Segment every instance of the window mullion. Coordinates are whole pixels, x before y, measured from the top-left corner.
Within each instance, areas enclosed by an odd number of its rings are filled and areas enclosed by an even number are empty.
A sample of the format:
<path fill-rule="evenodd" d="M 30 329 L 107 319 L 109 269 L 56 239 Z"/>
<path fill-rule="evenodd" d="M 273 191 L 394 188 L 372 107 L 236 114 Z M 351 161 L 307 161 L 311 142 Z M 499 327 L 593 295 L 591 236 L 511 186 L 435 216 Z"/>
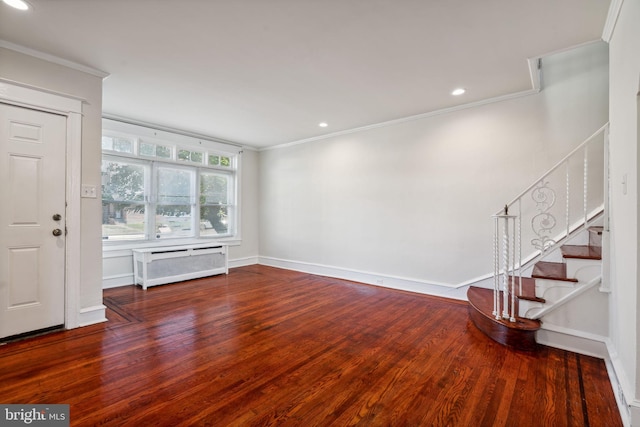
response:
<path fill-rule="evenodd" d="M 156 237 L 156 219 L 157 197 L 157 163 L 152 161 L 150 163 L 150 171 L 148 185 L 148 213 L 147 224 L 148 224 L 146 232 L 147 236 L 147 240 L 154 240 Z"/>

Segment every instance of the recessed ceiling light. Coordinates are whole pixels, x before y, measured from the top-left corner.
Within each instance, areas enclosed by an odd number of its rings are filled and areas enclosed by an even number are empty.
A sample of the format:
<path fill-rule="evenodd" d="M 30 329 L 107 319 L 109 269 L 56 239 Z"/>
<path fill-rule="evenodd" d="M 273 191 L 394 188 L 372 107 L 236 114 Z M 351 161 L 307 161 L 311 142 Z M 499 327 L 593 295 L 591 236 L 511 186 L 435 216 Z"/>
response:
<path fill-rule="evenodd" d="M 324 122 L 320 122 L 318 126 L 323 127 L 323 128 L 328 126 L 328 123 Z"/>
<path fill-rule="evenodd" d="M 452 95 L 457 96 L 464 94 L 467 91 L 463 88 L 457 88 L 451 92 Z"/>
<path fill-rule="evenodd" d="M 3 0 L 4 3 L 16 9 L 21 10 L 27 10 L 30 8 L 28 3 L 22 0 Z"/>

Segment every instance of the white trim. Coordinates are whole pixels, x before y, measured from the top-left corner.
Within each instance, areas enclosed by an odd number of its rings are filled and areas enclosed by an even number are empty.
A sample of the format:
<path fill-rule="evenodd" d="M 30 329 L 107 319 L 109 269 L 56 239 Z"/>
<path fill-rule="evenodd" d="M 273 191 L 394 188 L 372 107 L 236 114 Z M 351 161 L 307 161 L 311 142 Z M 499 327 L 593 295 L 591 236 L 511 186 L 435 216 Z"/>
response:
<path fill-rule="evenodd" d="M 640 400 L 636 399 L 634 399 L 629 405 L 628 410 L 629 408 L 629 426 L 636 426 L 640 425 Z"/>
<path fill-rule="evenodd" d="M 253 265 L 255 265 L 259 263 L 259 257 L 257 256 L 250 256 L 252 257 L 247 257 L 237 258 L 232 260 L 228 260 L 229 267 L 230 269 L 235 268 Z"/>
<path fill-rule="evenodd" d="M 602 40 L 608 43 L 610 42 L 613 36 L 617 22 L 624 0 L 612 0 L 609 8 L 608 13 L 603 30 L 602 36 Z"/>
<path fill-rule="evenodd" d="M 541 89 L 541 68 L 538 67 L 539 62 L 543 58 L 539 57 L 534 57 L 532 58 L 528 58 L 528 64 L 531 81 L 532 86 L 533 90 L 539 92 Z"/>
<path fill-rule="evenodd" d="M 616 375 L 614 366 L 609 358 L 605 358 L 604 360 L 608 375 L 611 385 L 615 400 L 622 420 L 623 426 L 627 427 L 631 427 L 630 418 L 629 407 L 625 403 L 624 396 L 621 394 L 622 392 L 621 386 Z"/>
<path fill-rule="evenodd" d="M 106 289 L 119 287 L 131 285 L 134 285 L 134 273 L 126 273 L 124 274 L 113 275 L 107 276 L 102 278 L 102 289 Z"/>
<path fill-rule="evenodd" d="M 125 286 L 134 285 L 134 272 L 130 273 L 118 274 L 102 277 L 102 289 L 107 289 Z M 246 257 L 233 259 L 228 261 L 228 266 L 230 269 L 259 264 L 257 255 L 252 257 Z M 120 252 L 128 252 L 128 255 L 115 255 L 112 257 L 127 256 L 132 257 L 131 250 Z"/>
<path fill-rule="evenodd" d="M 115 130 L 134 134 L 143 137 L 154 137 L 171 141 L 185 142 L 193 146 L 199 146 L 198 142 L 192 140 L 203 140 L 232 147 L 233 149 L 227 148 L 228 152 L 236 154 L 243 148 L 241 144 L 215 137 L 184 130 L 128 118 L 103 112 L 102 118 L 103 120 L 103 129 Z M 169 135 L 151 135 L 153 131 L 171 134 Z"/>
<path fill-rule="evenodd" d="M 62 93 L 14 81 L 8 79 L 0 78 L 0 99 L 11 104 L 53 113 L 66 115 L 71 112 L 82 113 L 82 103 L 87 101 L 85 99 Z"/>
<path fill-rule="evenodd" d="M 544 57 L 567 51 L 599 42 L 601 40 L 592 40 L 565 48 L 545 53 L 544 55 L 528 58 L 527 59 L 532 88 L 527 90 L 498 96 L 460 105 L 391 120 L 335 132 L 304 139 L 289 142 L 266 147 L 258 148 L 258 151 L 265 151 L 289 147 L 307 143 L 331 138 L 403 123 L 455 112 L 486 105 L 538 94 L 541 89 L 541 70 L 538 69 L 538 61 Z M 622 2 L 622 0 L 613 0 L 618 1 Z"/>
<path fill-rule="evenodd" d="M 484 275 L 478 276 L 456 285 L 454 286 L 457 288 L 467 287 L 475 284 L 476 285 L 483 281 L 492 280 L 495 273 L 491 272 Z"/>
<path fill-rule="evenodd" d="M 640 405 L 637 400 L 633 398 L 633 389 L 625 372 L 614 345 L 609 337 L 605 341 L 608 352 L 608 356 L 605 360 L 606 365 L 613 391 L 624 426 L 632 426 L 632 417 L 631 410 L 635 401 L 636 412 Z M 640 414 L 636 413 L 635 417 L 636 425 L 640 425 Z"/>
<path fill-rule="evenodd" d="M 53 112 L 67 117 L 66 130 L 67 135 L 65 143 L 67 157 L 66 170 L 66 224 L 67 234 L 65 248 L 65 326 L 69 330 L 80 325 L 81 251 L 81 200 L 80 196 L 82 124 L 82 101 L 26 86 L 2 80 L 0 84 L 0 101 L 41 111 Z"/>
<path fill-rule="evenodd" d="M 127 248 L 111 247 L 107 247 L 103 246 L 102 259 L 117 258 L 124 257 L 132 257 L 132 249 L 136 248 Z M 147 247 L 146 245 L 140 245 L 140 247 Z"/>
<path fill-rule="evenodd" d="M 345 268 L 305 262 L 260 256 L 258 264 L 290 270 L 353 281 L 373 285 L 394 289 L 454 299 L 461 300 L 466 300 L 466 289 L 458 285 L 454 285 L 429 281 L 418 279 L 387 275 L 372 272 L 368 272 Z"/>
<path fill-rule="evenodd" d="M 174 246 L 200 244 L 219 244 L 227 246 L 240 246 L 241 240 L 234 237 L 225 238 L 203 237 L 198 238 L 192 237 L 187 238 L 159 239 L 146 241 L 142 240 L 129 241 L 125 240 L 119 241 L 113 241 L 103 240 L 102 250 L 103 249 L 102 259 L 132 255 L 131 250 L 135 249 L 155 247 L 161 248 L 168 246 Z"/>
<path fill-rule="evenodd" d="M 234 202 L 235 206 L 233 214 L 234 216 L 234 227 L 235 229 L 233 233 L 230 237 L 235 240 L 242 241 L 242 211 L 241 207 L 242 203 L 242 174 L 243 154 L 242 150 L 237 154 L 236 167 L 234 178 Z"/>
<path fill-rule="evenodd" d="M 605 359 L 608 355 L 606 343 L 606 337 L 577 330 L 554 325 L 549 323 L 543 322 L 542 328 L 537 331 L 536 341 L 540 344 L 573 352 L 586 355 Z"/>
<path fill-rule="evenodd" d="M 411 121 L 423 119 L 490 104 L 537 94 L 540 90 L 532 89 L 509 94 L 451 107 L 392 120 L 344 130 L 286 143 L 260 148 L 259 151 L 265 151 L 284 148 L 331 138 L 370 130 L 399 124 Z"/>
<path fill-rule="evenodd" d="M 43 60 L 70 68 L 79 71 L 102 78 L 107 78 L 110 74 L 92 67 L 87 66 L 62 58 L 46 53 L 0 39 L 0 48 L 8 49 Z"/>
<path fill-rule="evenodd" d="M 66 317 L 65 326 L 69 329 L 78 327 L 80 323 L 78 312 L 80 307 L 81 261 L 82 257 L 81 242 L 81 178 L 82 162 L 81 155 L 82 137 L 81 133 L 82 119 L 80 113 L 69 113 L 67 120 L 67 155 L 66 196 L 67 200 L 66 217 L 66 228 L 67 232 L 66 243 Z"/>
<path fill-rule="evenodd" d="M 100 305 L 84 308 L 80 310 L 80 321 L 79 326 L 82 327 L 109 321 L 106 317 L 106 306 L 100 304 Z"/>

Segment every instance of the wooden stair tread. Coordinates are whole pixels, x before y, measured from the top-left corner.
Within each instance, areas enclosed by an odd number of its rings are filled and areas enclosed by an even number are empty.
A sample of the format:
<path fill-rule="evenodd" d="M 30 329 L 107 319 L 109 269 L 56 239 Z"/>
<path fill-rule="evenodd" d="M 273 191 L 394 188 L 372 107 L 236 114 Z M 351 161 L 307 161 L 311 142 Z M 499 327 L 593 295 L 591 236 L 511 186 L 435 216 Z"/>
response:
<path fill-rule="evenodd" d="M 517 318 L 516 322 L 512 322 L 507 319 L 503 319 L 497 320 L 493 314 L 493 290 L 489 289 L 470 286 L 467 292 L 467 296 L 470 304 L 473 306 L 486 317 L 492 321 L 502 324 L 510 329 L 535 331 L 539 329 L 541 324 L 539 320 L 535 320 L 523 318 Z"/>
<path fill-rule="evenodd" d="M 564 245 L 561 247 L 561 251 L 564 258 L 584 259 L 601 260 L 602 258 L 602 251 L 601 247 L 596 246 L 580 245 Z"/>
<path fill-rule="evenodd" d="M 533 269 L 532 276 L 534 278 L 557 280 L 571 282 L 578 282 L 578 280 L 574 278 L 568 278 L 566 275 L 566 264 L 554 262 L 541 261 L 536 263 Z"/>
<path fill-rule="evenodd" d="M 535 338 L 536 331 L 540 328 L 541 322 L 537 320 L 528 319 L 517 317 L 515 322 L 511 322 L 507 319 L 503 319 L 497 320 L 493 314 L 493 290 L 470 286 L 467 292 L 467 296 L 469 303 L 468 309 L 469 315 L 472 321 L 477 328 L 490 338 L 501 344 L 521 350 L 532 351 L 537 349 L 537 344 Z"/>
<path fill-rule="evenodd" d="M 509 280 L 516 280 L 516 287 L 515 285 L 516 292 L 516 297 L 522 300 L 534 301 L 543 303 L 547 302 L 542 298 L 536 297 L 535 286 L 535 278 L 522 277 L 522 292 L 520 292 L 519 279 L 516 277 L 511 276 Z"/>

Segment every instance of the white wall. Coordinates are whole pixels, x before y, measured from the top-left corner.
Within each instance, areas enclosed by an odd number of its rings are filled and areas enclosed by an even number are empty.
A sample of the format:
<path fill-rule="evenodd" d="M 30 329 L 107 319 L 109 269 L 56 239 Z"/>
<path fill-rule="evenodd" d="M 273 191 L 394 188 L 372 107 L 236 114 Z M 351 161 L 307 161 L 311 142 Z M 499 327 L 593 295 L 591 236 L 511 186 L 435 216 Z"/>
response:
<path fill-rule="evenodd" d="M 77 97 L 87 101 L 83 104 L 82 135 L 82 175 L 81 179 L 83 184 L 100 185 L 100 179 L 102 91 L 102 79 L 96 76 L 45 61 L 8 49 L 0 48 L 0 77 L 22 83 Z M 73 260 L 81 265 L 80 308 L 84 310 L 102 306 L 101 261 L 101 200 L 83 198 L 81 204 L 81 259 Z"/>
<path fill-rule="evenodd" d="M 633 425 L 640 425 L 640 359 L 638 349 L 640 334 L 638 309 L 640 302 L 638 267 L 640 252 L 638 248 L 639 235 L 638 196 L 638 142 L 638 94 L 640 87 L 640 2 L 636 0 L 626 0 L 623 4 L 610 44 L 610 110 L 611 132 L 610 136 L 611 152 L 611 282 L 612 289 L 611 324 L 612 355 L 618 378 L 624 390 L 627 403 L 632 405 L 631 413 Z M 626 175 L 627 187 L 625 193 L 622 183 Z"/>
<path fill-rule="evenodd" d="M 491 272 L 491 215 L 608 120 L 608 55 L 606 43 L 594 43 L 574 52 L 567 52 L 545 61 L 544 77 L 545 89 L 538 94 L 313 142 L 263 151 L 260 156 L 260 258 L 263 263 L 326 273 L 349 277 L 351 273 L 364 273 L 359 278 L 386 285 L 398 279 L 408 279 L 415 290 L 433 293 L 433 284 L 458 285 Z M 442 294 L 453 296 L 450 289 L 444 288 Z"/>
<path fill-rule="evenodd" d="M 259 212 L 258 207 L 258 152 L 250 149 L 244 149 L 242 155 L 242 162 L 240 174 L 241 218 L 241 236 L 242 240 L 240 244 L 229 248 L 229 261 L 230 267 L 253 264 L 257 263 L 258 259 L 258 216 Z"/>

